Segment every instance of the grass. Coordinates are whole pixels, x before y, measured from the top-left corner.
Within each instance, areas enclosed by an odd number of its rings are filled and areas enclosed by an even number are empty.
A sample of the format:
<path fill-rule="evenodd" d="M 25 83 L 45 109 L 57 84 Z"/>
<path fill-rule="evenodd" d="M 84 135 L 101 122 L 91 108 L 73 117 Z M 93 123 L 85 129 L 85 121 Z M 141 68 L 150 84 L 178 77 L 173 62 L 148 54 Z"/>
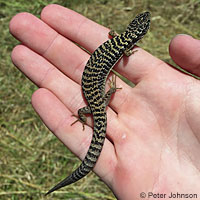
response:
<path fill-rule="evenodd" d="M 34 0 L 27 1 L 23 0 L 15 1 L 10 0 L 6 1 L 0 0 L 0 69 L 0 199 L 4 200 L 51 199 L 87 199 L 91 200 L 96 199 L 109 200 L 116 199 L 108 188 L 93 172 L 88 176 L 79 182 L 70 186 L 66 189 L 57 192 L 53 195 L 45 198 L 43 195 L 49 187 L 63 178 L 79 165 L 79 160 L 66 149 L 48 130 L 42 123 L 30 104 L 30 99 L 32 94 L 37 88 L 21 73 L 14 67 L 11 61 L 10 56 L 12 49 L 18 42 L 9 33 L 8 27 L 10 19 L 17 13 L 27 11 L 39 17 L 42 8 L 50 3 L 56 3 L 72 9 L 107 27 L 111 27 L 119 32 L 123 31 L 136 14 L 146 10 L 150 11 L 152 15 L 151 29 L 139 45 L 155 56 L 167 62 L 173 64 L 168 52 L 168 46 L 171 39 L 177 34 L 183 33 L 191 35 L 196 38 L 200 38 L 200 32 L 199 28 L 200 18 L 200 2 L 197 0 L 182 0 L 178 1 L 172 0 L 163 1 L 145 0 L 141 1 L 137 0 L 81 0 L 55 0 L 49 1 L 45 0 L 33 1 Z"/>

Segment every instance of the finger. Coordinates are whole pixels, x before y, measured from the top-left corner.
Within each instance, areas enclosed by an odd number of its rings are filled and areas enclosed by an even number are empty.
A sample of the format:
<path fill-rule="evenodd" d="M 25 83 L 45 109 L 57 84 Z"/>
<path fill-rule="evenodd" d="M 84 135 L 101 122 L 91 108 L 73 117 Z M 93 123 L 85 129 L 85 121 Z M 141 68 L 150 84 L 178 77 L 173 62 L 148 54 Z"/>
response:
<path fill-rule="evenodd" d="M 15 16 L 11 21 L 10 25 L 10 29 L 11 33 L 23 43 L 27 45 L 28 47 L 41 54 L 58 68 L 75 81 L 80 83 L 81 75 L 85 65 L 89 57 L 89 55 L 83 51 L 70 41 L 60 35 L 56 35 L 56 26 L 54 30 L 46 24 L 37 18 L 32 15 L 26 13 L 22 13 Z M 49 25 L 54 28 L 52 22 L 56 23 L 60 27 L 71 27 L 72 24 L 76 24 L 77 21 L 82 21 L 81 18 L 86 19 L 82 25 L 73 27 L 73 29 L 68 29 L 66 33 L 64 31 L 64 35 L 68 38 L 76 42 L 77 38 L 73 38 L 74 32 L 74 28 L 75 28 L 76 32 L 79 32 L 78 40 L 82 45 L 88 49 L 95 48 L 101 43 L 108 39 L 107 35 L 101 34 L 101 31 L 105 32 L 105 28 L 102 29 L 102 26 L 88 23 L 90 20 L 80 15 L 75 12 L 71 12 L 70 10 L 57 5 L 52 5 L 46 7 L 42 13 L 43 19 L 49 19 L 49 15 L 54 16 L 54 19 L 47 21 Z M 124 75 L 131 80 L 136 83 L 140 81 L 149 71 L 151 71 L 153 66 L 157 65 L 159 60 L 151 56 L 151 55 L 139 48 L 137 52 L 133 55 L 128 58 L 125 58 L 121 60 L 120 64 L 116 66 L 119 72 L 123 72 L 123 76 Z M 64 25 L 63 18 L 65 19 L 70 18 L 70 20 L 66 20 L 66 23 Z M 88 40 L 85 36 L 85 32 L 87 32 Z M 90 47 L 91 42 L 94 46 Z M 61 13 L 63 17 L 57 14 Z M 45 18 L 46 13 L 48 13 L 47 17 Z M 69 64 L 72 68 L 68 67 Z"/>
<path fill-rule="evenodd" d="M 86 106 L 86 103 L 83 98 L 80 85 L 73 81 L 58 70 L 50 63 L 44 58 L 23 45 L 19 45 L 15 47 L 11 55 L 13 63 L 30 79 L 36 84 L 40 87 L 46 88 L 54 94 L 68 109 L 72 113 L 77 114 L 77 110 L 82 107 Z M 108 115 L 108 121 L 110 121 L 108 129 L 108 138 L 109 136 L 109 132 L 114 129 L 111 126 L 115 127 L 119 123 L 117 119 L 116 113 L 111 110 L 112 109 L 107 109 Z M 91 116 L 87 120 L 87 125 L 92 126 Z M 81 124 L 77 122 L 74 127 L 80 130 Z M 75 120 L 72 116 L 73 122 Z M 68 124 L 69 126 L 72 124 Z"/>
<path fill-rule="evenodd" d="M 49 27 L 44 23 L 33 15 L 26 13 L 20 13 L 13 18 L 10 23 L 10 30 L 12 34 L 28 47 L 37 53 L 43 56 L 56 66 L 59 69 L 75 81 L 80 83 L 81 78 L 83 69 L 86 63 L 89 58 L 89 55 L 83 51 L 73 43 L 65 38 L 55 33 L 55 31 Z M 37 69 L 33 70 L 29 73 L 29 77 L 32 81 L 34 79 L 30 75 L 32 74 L 35 78 L 41 74 L 37 73 L 39 69 L 39 64 Z M 24 72 L 28 73 L 29 68 Z M 38 61 L 32 59 L 31 62 Z M 18 63 L 17 67 L 20 67 L 19 61 Z M 22 71 L 23 71 L 26 68 L 24 66 Z M 67 67 L 70 65 L 71 67 Z M 29 25 L 32 24 L 32 26 Z M 45 36 L 48 35 L 48 37 Z M 51 44 L 54 43 L 54 45 Z"/>
<path fill-rule="evenodd" d="M 36 53 L 28 48 L 22 45 L 17 46 L 13 49 L 11 56 L 13 62 L 20 70 L 21 71 L 26 74 L 27 77 L 40 87 L 46 88 L 56 95 L 67 107 L 71 109 L 71 112 L 75 112 L 79 106 L 84 105 L 83 99 L 81 95 L 81 90 L 80 85 L 76 83 L 69 78 L 67 77 L 61 72 L 54 67 L 54 66 L 41 56 Z"/>
<path fill-rule="evenodd" d="M 43 121 L 52 132 L 54 132 L 57 137 L 75 154 L 82 160 L 85 156 L 89 147 L 91 141 L 92 133 L 92 129 L 87 126 L 84 132 L 80 131 L 81 127 L 78 129 L 73 126 L 68 125 L 73 122 L 71 115 L 71 113 L 59 99 L 49 91 L 45 89 L 39 89 L 32 95 L 32 104 L 37 113 L 38 113 Z M 106 181 L 109 181 L 112 175 L 113 168 L 116 164 L 116 160 L 114 148 L 112 144 L 107 140 L 106 140 L 101 154 L 94 169 L 95 172 Z M 105 176 L 109 172 L 110 176 Z"/>
<path fill-rule="evenodd" d="M 89 142 L 92 135 L 88 136 L 85 132 L 92 131 L 88 126 L 83 134 L 82 130 L 82 126 L 79 122 L 72 126 L 71 125 L 74 119 L 71 115 L 76 112 L 79 108 L 85 106 L 82 98 L 80 85 L 79 85 L 71 80 L 58 70 L 54 69 L 52 65 L 42 57 L 29 49 L 22 45 L 18 45 L 13 51 L 12 55 L 14 63 L 19 66 L 20 70 L 22 71 L 41 87 L 45 86 L 54 93 L 50 93 L 47 89 L 41 89 L 34 93 L 32 100 L 33 106 L 44 122 L 51 131 L 56 133 L 54 134 L 77 155 L 81 158 L 83 158 L 88 148 Z M 108 120 L 110 121 L 110 125 L 107 130 L 109 138 L 110 127 L 114 126 L 117 122 L 113 112 L 109 108 L 108 113 Z M 100 169 L 102 169 L 103 162 L 113 162 L 106 155 L 104 152 L 105 156 L 100 159 Z M 86 138 L 88 143 L 81 146 L 83 140 L 79 140 L 80 136 L 86 136 L 82 139 Z M 100 173 L 97 168 L 97 172 L 100 176 L 105 173 L 106 171 Z M 63 126 L 66 131 L 60 133 L 57 129 L 63 130 Z M 105 143 L 111 144 L 108 139 Z M 67 133 L 71 133 L 72 131 L 72 135 L 64 134 Z M 33 73 L 37 70 L 37 75 Z M 89 124 L 92 125 L 91 121 L 90 119 Z M 43 66 L 42 68 L 39 66 Z M 59 101 L 57 97 L 59 97 Z"/>
<path fill-rule="evenodd" d="M 86 49 L 92 52 L 100 45 L 108 39 L 108 34 L 109 30 L 101 25 L 97 24 L 81 15 L 69 9 L 62 7 L 58 5 L 49 5 L 43 9 L 41 16 L 42 20 L 54 29 L 63 35 L 71 40 L 76 42 Z M 127 57 L 122 58 L 120 62 L 116 65 L 115 69 L 120 72 L 120 73 L 134 82 L 137 83 L 148 73 L 150 72 L 155 65 L 160 64 L 160 60 L 150 55 L 150 54 L 138 47 L 135 47 L 138 51 L 131 56 L 127 58 Z M 84 64 L 80 68 L 84 69 Z"/>
<path fill-rule="evenodd" d="M 22 43 L 26 44 L 29 48 L 21 45 L 14 49 L 11 56 L 14 64 L 22 71 L 35 83 L 40 87 L 48 88 L 50 90 L 67 106 L 74 112 L 78 110 L 82 106 L 84 106 L 83 100 L 81 94 L 81 89 L 74 85 L 71 88 L 72 81 L 68 79 L 58 70 L 50 63 L 53 63 L 60 66 L 57 67 L 66 73 L 69 77 L 78 82 L 80 81 L 82 74 L 83 66 L 77 70 L 75 66 L 80 62 L 86 61 L 85 57 L 89 57 L 85 52 L 81 50 L 75 45 L 67 39 L 62 37 L 62 44 L 53 47 L 50 44 L 55 36 L 56 35 L 50 32 L 55 32 L 51 28 L 46 25 L 37 18 L 29 14 L 23 13 L 14 17 L 10 23 L 10 27 L 11 31 L 15 37 L 19 38 Z M 127 94 L 129 91 L 129 87 L 121 81 L 118 81 L 123 89 L 120 93 L 123 98 L 123 93 Z M 45 53 L 46 59 L 48 56 L 48 60 L 43 58 L 44 57 L 40 54 L 44 54 L 46 48 L 52 48 L 52 54 L 56 54 L 54 56 L 50 56 Z M 29 28 L 29 24 L 35 24 L 36 27 L 31 26 L 32 32 L 31 30 L 25 31 Z M 46 41 L 46 37 L 42 38 L 44 35 L 48 35 L 48 31 L 53 37 L 48 36 Z M 66 98 L 66 94 L 70 94 L 72 98 Z M 115 100 L 116 105 L 119 103 Z M 22 38 L 23 32 L 25 33 Z M 49 43 L 50 47 L 46 44 Z M 81 95 L 77 95 L 78 92 Z M 58 62 L 55 60 L 58 59 Z M 125 89 L 128 88 L 128 91 Z M 33 50 L 37 52 L 31 51 Z M 65 56 L 65 52 L 67 52 Z M 73 58 L 72 53 L 74 56 Z M 63 58 L 59 57 L 62 56 Z"/>
<path fill-rule="evenodd" d="M 31 15 L 29 15 L 24 18 L 23 19 L 21 15 L 25 15 L 23 14 L 16 16 L 12 21 L 10 26 L 13 33 L 20 38 L 21 36 L 21 42 L 26 43 L 26 41 L 30 41 L 26 44 L 32 49 L 42 48 L 38 51 L 40 52 L 40 50 L 44 50 L 42 44 L 41 47 L 37 46 L 34 45 L 35 41 L 31 42 L 32 38 L 36 38 L 35 39 L 40 41 L 41 39 L 45 40 L 45 36 L 43 39 L 42 36 L 47 32 L 49 27 L 43 23 L 39 24 L 41 21 L 35 17 Z M 62 87 L 69 87 L 67 86 L 72 84 L 62 84 L 66 82 L 61 79 L 63 78 L 59 79 L 59 75 L 54 75 L 54 73 L 50 73 L 52 74 L 48 80 L 48 76 L 44 76 L 42 83 L 43 83 L 42 87 L 44 87 L 48 88 L 54 92 L 64 103 L 67 98 L 65 98 L 65 94 L 72 94 L 77 90 L 75 90 L 71 93 L 67 93 L 67 89 L 63 91 Z M 37 28 L 36 28 L 32 30 L 34 31 L 26 33 L 23 38 L 21 35 L 29 28 L 27 24 L 31 24 L 31 22 L 34 21 L 32 24 L 36 24 Z M 49 45 L 52 47 L 48 47 L 49 52 L 50 51 L 49 49 L 53 48 L 52 52 L 56 54 L 60 54 L 59 49 L 59 47 L 57 51 L 53 46 L 54 45 Z M 37 70 L 38 72 L 38 67 L 42 67 L 38 64 L 33 71 L 29 74 L 35 73 L 35 77 L 38 75 Z M 71 54 L 72 52 L 77 50 L 75 48 L 79 48 L 74 45 L 73 47 L 76 47 L 70 51 L 68 50 L 70 56 L 73 57 Z M 57 72 L 52 68 L 51 70 L 47 70 L 47 72 Z M 76 56 L 74 60 L 78 60 L 81 56 Z M 68 103 L 67 102 L 65 103 L 70 109 L 70 102 Z M 66 57 L 64 53 L 61 53 L 63 57 Z M 56 91 L 60 91 L 60 94 L 56 94 Z M 121 93 L 126 92 L 124 88 Z M 39 60 L 36 58 L 35 59 L 39 64 Z M 26 65 L 24 62 L 24 66 L 30 66 L 28 64 Z M 43 34 L 42 30 L 47 31 Z M 76 101 L 76 97 L 75 100 L 73 98 L 72 102 Z M 37 30 L 38 27 L 41 29 L 40 31 Z M 28 56 L 25 60 L 26 63 L 26 59 L 30 59 L 29 58 Z M 70 67 L 69 73 L 72 71 Z M 76 105 L 80 105 L 80 102 L 76 104 Z M 26 22 L 21 22 L 25 19 Z M 16 26 L 16 25 L 18 21 L 18 25 L 19 26 Z M 58 58 L 59 61 L 59 58 L 62 60 L 62 58 L 59 57 Z M 72 73 L 72 75 L 76 74 L 77 73 Z M 19 27 L 21 23 L 21 27 L 19 29 Z M 20 65 L 20 61 L 18 65 L 19 67 Z M 118 104 L 119 105 L 116 100 L 116 105 Z M 37 35 L 33 37 L 32 36 L 32 35 Z M 74 88 L 75 87 L 71 87 L 70 89 Z M 17 58 L 20 60 L 20 57 Z M 64 41 L 65 40 L 63 40 L 62 45 Z M 61 50 L 64 48 L 60 48 Z M 45 57 L 47 54 L 46 52 Z M 39 31 L 40 34 L 38 34 Z M 51 57 L 48 58 L 51 59 Z M 27 70 L 29 70 L 28 67 Z M 74 95 L 71 96 L 74 97 Z M 75 105 L 75 103 L 72 104 Z M 82 50 L 81 53 L 83 52 Z M 56 58 L 55 61 L 56 63 Z"/>
<path fill-rule="evenodd" d="M 49 61 L 71 78 L 77 82 L 80 82 L 80 79 L 83 68 L 89 56 L 86 52 L 83 51 L 72 42 L 60 35 L 58 33 L 43 22 L 34 16 L 30 14 L 26 13 L 21 13 L 12 18 L 10 25 L 10 32 L 22 43 L 32 50 L 46 58 Z M 78 67 L 81 66 L 81 68 Z"/>
<path fill-rule="evenodd" d="M 177 35 L 171 42 L 169 48 L 170 55 L 176 64 L 180 66 L 182 68 L 198 76 L 200 76 L 200 53 L 199 55 L 200 49 L 200 41 L 188 35 Z"/>
<path fill-rule="evenodd" d="M 61 6 L 52 4 L 45 7 L 42 11 L 41 15 L 41 19 L 55 30 L 69 39 L 77 43 L 88 50 L 88 51 L 92 52 L 100 45 L 104 42 L 109 39 L 108 35 L 109 29 L 92 21 L 85 17 L 72 10 L 65 8 Z"/>

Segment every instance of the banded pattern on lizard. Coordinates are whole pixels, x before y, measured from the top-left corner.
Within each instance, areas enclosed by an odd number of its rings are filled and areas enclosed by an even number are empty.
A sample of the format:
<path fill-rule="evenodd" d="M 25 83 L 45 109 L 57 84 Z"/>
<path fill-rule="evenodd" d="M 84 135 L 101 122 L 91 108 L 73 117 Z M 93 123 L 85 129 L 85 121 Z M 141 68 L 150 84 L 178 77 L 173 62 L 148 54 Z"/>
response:
<path fill-rule="evenodd" d="M 87 63 L 84 70 L 82 77 L 82 87 L 83 93 L 89 105 L 78 110 L 79 117 L 79 121 L 85 124 L 86 120 L 85 114 L 91 113 L 93 117 L 93 124 L 94 124 L 92 140 L 90 146 L 86 155 L 80 166 L 70 175 L 47 192 L 46 195 L 60 188 L 75 182 L 79 180 L 89 173 L 93 169 L 102 150 L 104 142 L 106 135 L 107 119 L 106 112 L 106 108 L 108 104 L 112 94 L 116 91 L 116 86 L 113 82 L 110 89 L 106 94 L 105 89 L 106 80 L 110 72 L 115 65 L 124 54 L 128 56 L 132 54 L 132 49 L 136 43 L 146 34 L 149 28 L 150 24 L 150 12 L 145 12 L 140 14 L 130 23 L 125 31 L 120 35 L 116 34 L 113 38 L 106 41 L 94 51 Z"/>

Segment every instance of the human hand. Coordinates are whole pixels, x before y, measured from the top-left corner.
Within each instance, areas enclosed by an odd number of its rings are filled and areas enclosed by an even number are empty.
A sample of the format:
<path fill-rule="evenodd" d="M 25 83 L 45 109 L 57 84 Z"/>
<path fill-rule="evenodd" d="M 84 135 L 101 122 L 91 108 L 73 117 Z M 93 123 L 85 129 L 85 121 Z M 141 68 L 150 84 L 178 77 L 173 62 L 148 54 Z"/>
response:
<path fill-rule="evenodd" d="M 115 68 L 119 72 L 135 83 L 137 87 L 131 88 L 117 78 L 117 87 L 124 88 L 116 92 L 109 105 L 108 112 L 108 118 L 107 137 L 100 157 L 93 171 L 112 189 L 118 199 L 140 199 L 140 192 L 150 192 L 170 195 L 171 192 L 188 193 L 196 193 L 199 197 L 200 177 L 199 171 L 200 167 L 199 157 L 200 153 L 199 143 L 200 137 L 200 122 L 199 118 L 200 106 L 200 85 L 199 81 L 178 71 L 140 48 L 137 48 L 137 52 L 128 58 L 124 57 Z M 92 137 L 92 128 L 88 127 L 82 133 L 82 125 L 77 122 L 74 126 L 70 126 L 74 119 L 71 115 L 86 104 L 81 93 L 80 81 L 84 67 L 89 57 L 87 53 L 75 45 L 72 40 L 92 52 L 101 44 L 108 39 L 108 29 L 91 21 L 75 12 L 57 5 L 49 5 L 42 11 L 41 20 L 28 13 L 20 13 L 10 21 L 10 31 L 22 44 L 15 47 L 12 53 L 12 61 L 27 77 L 40 87 L 32 96 L 32 105 L 48 128 L 75 154 L 82 160 L 85 156 Z M 173 60 L 182 67 L 200 76 L 200 60 L 198 55 L 200 42 L 189 36 L 182 35 L 174 38 L 170 45 L 170 54 Z M 89 117 L 88 125 L 92 124 Z"/>

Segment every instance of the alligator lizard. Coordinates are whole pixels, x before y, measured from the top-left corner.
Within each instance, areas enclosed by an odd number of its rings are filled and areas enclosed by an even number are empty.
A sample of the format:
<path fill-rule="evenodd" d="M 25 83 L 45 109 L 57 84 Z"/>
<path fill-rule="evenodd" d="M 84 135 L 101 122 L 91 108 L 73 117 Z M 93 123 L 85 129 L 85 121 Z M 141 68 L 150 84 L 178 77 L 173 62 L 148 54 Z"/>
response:
<path fill-rule="evenodd" d="M 117 90 L 115 83 L 112 83 L 109 91 L 105 94 L 105 86 L 108 75 L 112 69 L 119 60 L 124 54 L 128 56 L 132 54 L 132 49 L 136 43 L 145 35 L 149 28 L 150 24 L 150 12 L 145 12 L 140 14 L 130 23 L 125 31 L 120 35 L 109 32 L 114 37 L 105 42 L 94 51 L 87 63 L 83 72 L 82 79 L 82 88 L 84 96 L 89 105 L 78 110 L 79 119 L 84 125 L 86 122 L 86 118 L 85 114 L 92 114 L 94 127 L 92 140 L 87 153 L 84 159 L 79 167 L 70 175 L 47 192 L 46 195 L 54 191 L 79 180 L 89 173 L 94 167 L 100 154 L 105 140 L 107 123 L 106 108 L 109 102 L 111 95 Z"/>

